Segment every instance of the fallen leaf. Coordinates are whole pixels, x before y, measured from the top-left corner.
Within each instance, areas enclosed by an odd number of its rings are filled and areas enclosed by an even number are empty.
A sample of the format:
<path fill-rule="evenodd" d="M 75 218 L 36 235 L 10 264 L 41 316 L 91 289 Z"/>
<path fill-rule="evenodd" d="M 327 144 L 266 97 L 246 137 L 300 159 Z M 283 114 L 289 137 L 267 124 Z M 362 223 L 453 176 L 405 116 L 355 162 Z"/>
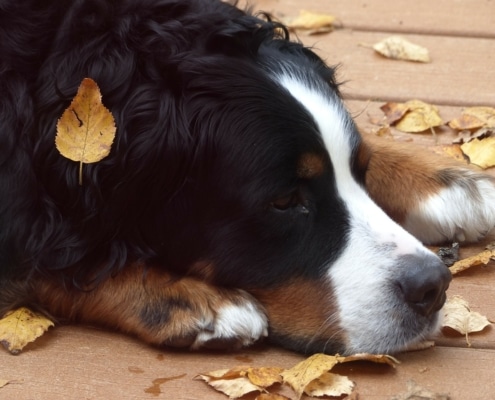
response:
<path fill-rule="evenodd" d="M 316 13 L 309 11 L 305 10 L 301 10 L 299 16 L 288 20 L 284 22 L 287 27 L 291 30 L 300 30 L 304 31 L 309 34 L 327 33 L 333 30 L 333 23 L 335 22 L 336 18 L 332 15 Z"/>
<path fill-rule="evenodd" d="M 285 382 L 290 385 L 297 395 L 298 400 L 303 395 L 304 390 L 308 384 L 333 368 L 339 362 L 336 356 L 332 356 L 323 354 L 316 354 L 299 363 L 290 369 L 285 371 L 281 374 Z"/>
<path fill-rule="evenodd" d="M 390 124 L 395 126 L 398 130 L 409 133 L 414 133 L 423 132 L 443 124 L 443 121 L 439 114 L 438 108 L 435 106 L 419 100 L 411 100 L 405 103 L 396 103 L 392 102 L 384 104 L 381 108 Z"/>
<path fill-rule="evenodd" d="M 322 354 L 316 354 L 301 362 L 292 368 L 281 373 L 285 383 L 289 384 L 296 393 L 299 399 L 306 387 L 313 381 L 329 371 L 337 364 L 355 361 L 369 361 L 377 363 L 383 363 L 392 366 L 400 362 L 393 357 L 386 355 L 379 355 L 363 353 L 359 353 L 351 356 L 334 356 Z"/>
<path fill-rule="evenodd" d="M 464 154 L 469 158 L 470 163 L 476 165 L 481 168 L 484 169 L 495 166 L 495 136 L 491 136 L 480 140 L 481 139 L 476 138 L 468 142 L 461 145 L 461 149 Z"/>
<path fill-rule="evenodd" d="M 430 60 L 428 49 L 413 43 L 399 36 L 391 36 L 373 45 L 373 49 L 383 56 L 391 59 L 411 61 L 427 63 L 431 61 Z"/>
<path fill-rule="evenodd" d="M 433 392 L 427 389 L 423 388 L 419 386 L 413 381 L 407 381 L 407 392 L 393 397 L 392 396 L 391 400 L 449 400 L 450 398 L 448 394 L 442 394 Z"/>
<path fill-rule="evenodd" d="M 380 107 L 380 108 L 384 113 L 388 124 L 392 125 L 401 119 L 409 110 L 409 106 L 405 103 L 388 102 Z"/>
<path fill-rule="evenodd" d="M 85 78 L 82 82 L 76 95 L 69 106 L 64 112 L 58 121 L 57 126 L 57 132 L 55 140 L 56 147 L 63 156 L 73 161 L 79 162 L 79 184 L 82 185 L 82 167 L 83 163 L 94 163 L 99 161 L 108 156 L 116 133 L 115 121 L 111 113 L 102 103 L 102 98 L 100 90 L 96 82 L 89 78 Z"/>
<path fill-rule="evenodd" d="M 273 393 L 262 393 L 256 397 L 255 400 L 291 400 L 291 399 L 285 396 L 279 394 Z"/>
<path fill-rule="evenodd" d="M 240 397 L 252 392 L 257 391 L 263 392 L 265 389 L 252 383 L 247 376 L 242 376 L 242 370 L 237 369 L 235 370 L 224 369 L 198 375 L 195 379 L 201 379 L 217 390 L 225 394 L 233 399 Z"/>
<path fill-rule="evenodd" d="M 283 381 L 281 374 L 285 369 L 272 367 L 269 368 L 265 367 L 259 368 L 247 368 L 246 375 L 252 384 L 265 388 L 269 387 L 276 383 L 282 383 Z"/>
<path fill-rule="evenodd" d="M 449 268 L 453 276 L 454 275 L 475 266 L 487 265 L 491 260 L 495 260 L 495 249 L 486 249 L 473 256 L 460 260 L 456 262 Z"/>
<path fill-rule="evenodd" d="M 7 380 L 0 379 L 0 388 L 2 388 L 9 384 L 10 382 L 11 381 Z"/>
<path fill-rule="evenodd" d="M 441 150 L 443 150 L 438 154 L 445 154 L 453 158 L 462 163 L 466 164 L 467 162 L 466 158 L 460 147 L 461 146 L 457 144 L 453 144 L 455 145 L 442 146 Z"/>
<path fill-rule="evenodd" d="M 443 308 L 444 315 L 444 319 L 442 323 L 442 327 L 447 327 L 453 329 L 461 334 L 465 335 L 468 346 L 470 346 L 468 334 L 481 331 L 491 324 L 486 317 L 477 312 L 471 311 L 468 302 L 459 296 L 454 296 L 448 299 Z"/>
<path fill-rule="evenodd" d="M 8 312 L 0 321 L 0 341 L 5 348 L 12 354 L 19 354 L 24 347 L 42 335 L 50 327 L 54 325 L 53 322 L 42 315 L 34 312 L 24 307 L 22 307 L 14 311 Z"/>
<path fill-rule="evenodd" d="M 450 121 L 448 124 L 452 129 L 459 130 L 470 130 L 482 128 L 495 128 L 495 108 L 489 107 L 471 107 L 463 110 L 461 116 Z"/>
<path fill-rule="evenodd" d="M 355 385 L 348 377 L 326 372 L 311 382 L 305 387 L 304 392 L 306 394 L 313 397 L 330 396 L 340 396 L 346 394 L 351 394 Z"/>

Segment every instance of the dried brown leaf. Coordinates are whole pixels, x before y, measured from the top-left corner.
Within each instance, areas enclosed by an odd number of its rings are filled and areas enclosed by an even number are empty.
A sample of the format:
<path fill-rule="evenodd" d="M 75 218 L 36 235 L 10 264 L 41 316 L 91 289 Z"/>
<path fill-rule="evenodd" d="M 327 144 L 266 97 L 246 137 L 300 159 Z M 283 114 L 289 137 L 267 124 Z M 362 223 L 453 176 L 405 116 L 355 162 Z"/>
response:
<path fill-rule="evenodd" d="M 102 98 L 100 90 L 96 82 L 89 78 L 85 78 L 82 82 L 76 95 L 69 106 L 62 115 L 57 124 L 57 132 L 55 142 L 57 148 L 63 156 L 73 161 L 79 162 L 80 166 L 79 171 L 79 183 L 82 184 L 82 167 L 83 163 L 94 163 L 99 161 L 108 156 L 116 133 L 115 121 L 111 113 L 102 103 Z"/>
<path fill-rule="evenodd" d="M 348 377 L 326 372 L 311 382 L 305 387 L 304 392 L 306 394 L 313 397 L 330 396 L 340 396 L 346 394 L 351 394 L 354 388 L 354 384 Z"/>
<path fill-rule="evenodd" d="M 279 394 L 273 393 L 262 393 L 256 397 L 255 400 L 291 400 L 291 399 L 285 396 Z"/>
<path fill-rule="evenodd" d="M 252 383 L 257 386 L 266 388 L 271 386 L 276 383 L 282 383 L 283 381 L 281 374 L 285 369 L 273 367 L 261 367 L 259 368 L 247 368 L 246 375 L 250 381 Z"/>
<path fill-rule="evenodd" d="M 5 348 L 12 354 L 19 354 L 27 344 L 32 342 L 42 335 L 47 331 L 49 327 L 54 326 L 53 322 L 42 315 L 32 311 L 24 307 L 22 307 L 14 311 L 7 313 L 0 321 L 0 341 Z"/>
<path fill-rule="evenodd" d="M 243 375 L 245 371 L 238 369 L 232 370 L 228 369 L 224 369 L 198 375 L 195 379 L 201 379 L 217 390 L 225 394 L 231 398 L 234 399 L 255 391 L 263 392 L 264 388 L 254 385 L 247 377 Z"/>
<path fill-rule="evenodd" d="M 336 356 L 332 356 L 323 354 L 316 354 L 300 362 L 290 369 L 285 371 L 281 374 L 285 382 L 290 385 L 297 395 L 298 400 L 303 395 L 304 390 L 308 384 L 333 368 L 339 362 Z"/>
<path fill-rule="evenodd" d="M 454 275 L 468 269 L 472 267 L 486 265 L 491 261 L 489 260 L 495 260 L 495 249 L 486 249 L 473 256 L 460 260 L 456 262 L 449 268 L 453 276 Z"/>
<path fill-rule="evenodd" d="M 317 13 L 305 10 L 301 10 L 299 16 L 288 20 L 284 22 L 290 30 L 295 30 L 304 31 L 309 34 L 325 33 L 329 32 L 333 30 L 333 24 L 336 19 L 333 15 Z"/>
<path fill-rule="evenodd" d="M 448 299 L 443 308 L 444 315 L 444 319 L 442 323 L 442 327 L 448 327 L 466 336 L 466 341 L 469 346 L 470 344 L 468 334 L 481 331 L 491 324 L 486 317 L 477 312 L 471 311 L 468 302 L 459 296 L 454 296 Z"/>
<path fill-rule="evenodd" d="M 495 108 L 489 107 L 471 107 L 463 110 L 461 116 L 450 121 L 448 124 L 452 129 L 459 130 L 470 130 L 482 128 L 495 128 Z"/>
<path fill-rule="evenodd" d="M 413 43 L 399 36 L 391 36 L 373 45 L 373 49 L 385 57 L 392 59 L 428 63 L 430 60 L 428 49 Z"/>
<path fill-rule="evenodd" d="M 414 133 L 423 132 L 443 124 L 443 121 L 439 114 L 438 108 L 435 106 L 419 100 L 411 100 L 405 103 L 399 103 L 389 102 L 380 107 L 384 113 L 389 124 L 393 125 L 399 130 L 409 133 Z"/>
<path fill-rule="evenodd" d="M 470 163 L 478 166 L 483 169 L 495 166 L 495 137 L 490 136 L 480 140 L 481 139 L 476 138 L 468 142 L 461 145 L 461 149 L 464 154 L 469 158 Z"/>

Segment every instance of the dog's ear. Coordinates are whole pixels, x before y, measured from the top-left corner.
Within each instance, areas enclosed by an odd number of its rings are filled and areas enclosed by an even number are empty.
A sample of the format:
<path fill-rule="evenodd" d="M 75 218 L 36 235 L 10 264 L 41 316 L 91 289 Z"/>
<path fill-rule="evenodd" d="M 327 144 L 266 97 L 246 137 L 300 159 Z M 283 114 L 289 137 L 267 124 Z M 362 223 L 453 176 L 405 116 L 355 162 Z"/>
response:
<path fill-rule="evenodd" d="M 211 34 L 206 43 L 206 47 L 210 52 L 225 54 L 231 56 L 256 56 L 262 43 L 277 39 L 283 39 L 287 40 L 289 36 L 288 30 L 282 24 L 271 21 L 268 15 L 263 19 L 248 15 L 245 15 L 228 22 L 228 24 L 219 28 Z"/>

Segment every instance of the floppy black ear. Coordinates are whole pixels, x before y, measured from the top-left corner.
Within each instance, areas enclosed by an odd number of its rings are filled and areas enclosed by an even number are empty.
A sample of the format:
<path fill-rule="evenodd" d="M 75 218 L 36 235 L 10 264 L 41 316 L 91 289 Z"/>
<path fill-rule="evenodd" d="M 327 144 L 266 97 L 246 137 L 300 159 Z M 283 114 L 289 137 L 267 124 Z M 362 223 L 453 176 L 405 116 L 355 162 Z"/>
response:
<path fill-rule="evenodd" d="M 289 35 L 288 30 L 282 24 L 274 22 L 266 15 L 264 20 L 250 15 L 246 15 L 229 21 L 227 25 L 221 27 L 212 33 L 207 42 L 206 47 L 210 52 L 216 53 L 220 53 L 231 56 L 256 56 L 262 43 L 276 39 L 288 39 Z"/>

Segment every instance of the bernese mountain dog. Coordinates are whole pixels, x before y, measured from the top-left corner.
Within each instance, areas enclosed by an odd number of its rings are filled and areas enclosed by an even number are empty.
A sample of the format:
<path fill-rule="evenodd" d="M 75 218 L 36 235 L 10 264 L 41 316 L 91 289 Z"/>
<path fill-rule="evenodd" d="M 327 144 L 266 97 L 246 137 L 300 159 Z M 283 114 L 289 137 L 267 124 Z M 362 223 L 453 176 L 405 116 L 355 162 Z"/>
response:
<path fill-rule="evenodd" d="M 94 324 L 132 334 L 154 345 L 195 348 L 228 348 L 248 345 L 267 335 L 272 342 L 300 352 L 397 352 L 435 332 L 451 275 L 441 261 L 421 244 L 454 240 L 475 241 L 490 233 L 495 225 L 495 186 L 492 178 L 463 167 L 427 161 L 414 152 L 363 139 L 341 100 L 333 71 L 310 49 L 290 39 L 285 26 L 218 0 L 0 0 L 0 316 L 19 306 L 29 306 L 60 322 Z M 108 157 L 83 168 L 83 185 L 78 182 L 78 164 L 61 156 L 55 145 L 56 125 L 84 78 L 91 78 L 100 86 L 104 102 L 116 119 L 116 138 Z"/>

